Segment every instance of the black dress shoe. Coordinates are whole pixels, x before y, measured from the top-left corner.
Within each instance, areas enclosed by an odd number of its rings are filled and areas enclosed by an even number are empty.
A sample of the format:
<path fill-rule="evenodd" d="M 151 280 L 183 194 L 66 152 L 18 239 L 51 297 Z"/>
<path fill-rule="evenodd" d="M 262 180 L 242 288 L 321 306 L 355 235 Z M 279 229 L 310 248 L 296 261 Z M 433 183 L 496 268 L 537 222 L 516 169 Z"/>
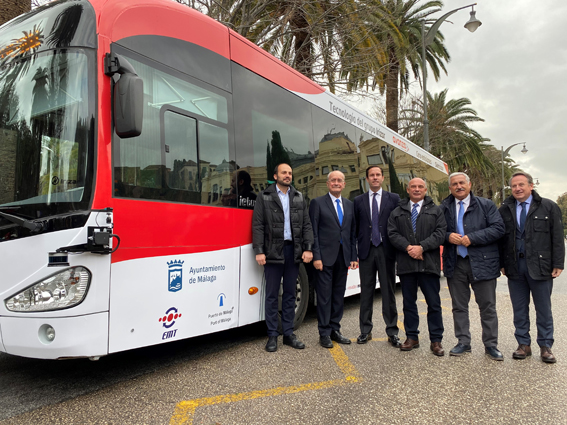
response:
<path fill-rule="evenodd" d="M 330 339 L 337 342 L 341 344 L 351 344 L 351 340 L 345 337 L 338 331 L 332 331 L 330 337 Z"/>
<path fill-rule="evenodd" d="M 331 337 L 327 335 L 323 336 L 320 336 L 320 345 L 325 348 L 333 348 L 333 344 L 331 340 Z"/>
<path fill-rule="evenodd" d="M 393 335 L 388 337 L 388 341 L 392 346 L 396 348 L 400 348 L 401 346 L 401 342 L 398 336 L 397 335 Z"/>
<path fill-rule="evenodd" d="M 502 353 L 495 347 L 485 347 L 485 354 L 493 360 L 498 361 L 503 361 L 504 359 Z"/>
<path fill-rule="evenodd" d="M 273 352 L 277 351 L 277 337 L 275 336 L 269 336 L 268 341 L 265 348 L 267 352 Z"/>
<path fill-rule="evenodd" d="M 360 344 L 364 344 L 371 340 L 372 340 L 372 335 L 371 333 L 365 334 L 367 333 L 361 333 L 357 338 L 357 343 Z"/>
<path fill-rule="evenodd" d="M 296 335 L 292 333 L 291 335 L 287 336 L 284 335 L 283 340 L 283 344 L 291 346 L 292 348 L 299 349 L 303 349 L 305 348 L 305 344 L 298 339 Z"/>

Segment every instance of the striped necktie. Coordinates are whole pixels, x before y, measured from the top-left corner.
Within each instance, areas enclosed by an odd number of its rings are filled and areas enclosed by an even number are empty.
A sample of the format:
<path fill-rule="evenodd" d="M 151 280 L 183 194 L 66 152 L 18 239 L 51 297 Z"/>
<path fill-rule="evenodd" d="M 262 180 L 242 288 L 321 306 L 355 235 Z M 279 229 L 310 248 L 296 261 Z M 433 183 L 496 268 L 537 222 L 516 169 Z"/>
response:
<path fill-rule="evenodd" d="M 413 232 L 416 233 L 416 225 L 418 214 L 417 208 L 419 204 L 418 203 L 414 203 L 412 208 L 411 215 L 411 217 Z"/>

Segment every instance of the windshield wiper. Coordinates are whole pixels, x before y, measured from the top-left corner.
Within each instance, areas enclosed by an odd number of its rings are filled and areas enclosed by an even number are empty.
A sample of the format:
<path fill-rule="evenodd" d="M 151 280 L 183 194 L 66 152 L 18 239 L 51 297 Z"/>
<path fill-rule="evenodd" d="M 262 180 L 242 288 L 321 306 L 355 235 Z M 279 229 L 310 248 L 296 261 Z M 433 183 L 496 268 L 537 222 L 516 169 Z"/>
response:
<path fill-rule="evenodd" d="M 38 233 L 42 231 L 45 227 L 44 223 L 39 223 L 23 218 L 10 214 L 0 212 L 0 217 L 2 217 L 9 221 L 29 230 L 33 233 Z"/>

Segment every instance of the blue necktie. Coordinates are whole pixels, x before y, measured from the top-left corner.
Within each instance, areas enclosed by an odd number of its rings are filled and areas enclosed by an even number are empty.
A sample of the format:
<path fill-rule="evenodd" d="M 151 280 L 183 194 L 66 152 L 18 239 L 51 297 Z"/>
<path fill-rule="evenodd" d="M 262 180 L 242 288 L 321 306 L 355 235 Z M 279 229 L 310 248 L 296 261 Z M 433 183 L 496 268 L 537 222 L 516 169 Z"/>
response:
<path fill-rule="evenodd" d="M 417 208 L 419 204 L 418 203 L 414 203 L 412 208 L 411 215 L 411 220 L 412 224 L 413 232 L 416 233 L 416 225 L 418 214 Z"/>
<path fill-rule="evenodd" d="M 336 199 L 337 207 L 337 212 L 340 225 L 342 226 L 343 220 L 343 213 L 341 208 L 340 201 L 339 199 Z"/>
<path fill-rule="evenodd" d="M 457 224 L 457 229 L 458 233 L 462 236 L 465 236 L 464 228 L 463 223 L 463 219 L 465 210 L 463 201 L 459 201 L 459 210 Z M 468 255 L 468 251 L 466 247 L 462 245 L 458 245 L 457 247 L 457 251 L 460 256 L 464 258 Z"/>
<path fill-rule="evenodd" d="M 379 213 L 377 201 L 376 197 L 377 193 L 376 191 L 373 195 L 372 208 L 372 241 L 373 245 L 378 246 L 381 242 L 381 237 L 379 229 Z"/>
<path fill-rule="evenodd" d="M 520 222 L 519 227 L 520 233 L 523 233 L 525 229 L 525 224 L 527 216 L 526 209 L 526 202 L 521 202 L 520 205 L 521 205 Z"/>

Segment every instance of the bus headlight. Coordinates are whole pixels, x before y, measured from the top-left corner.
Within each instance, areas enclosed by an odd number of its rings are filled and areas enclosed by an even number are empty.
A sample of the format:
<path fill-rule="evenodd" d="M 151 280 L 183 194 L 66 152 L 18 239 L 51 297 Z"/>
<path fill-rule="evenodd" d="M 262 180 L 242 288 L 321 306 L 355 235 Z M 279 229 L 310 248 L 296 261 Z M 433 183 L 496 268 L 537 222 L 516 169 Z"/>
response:
<path fill-rule="evenodd" d="M 67 308 L 74 306 L 82 302 L 87 293 L 91 279 L 91 274 L 89 270 L 83 267 L 73 267 L 53 275 L 31 286 L 12 297 L 5 300 L 6 308 L 11 311 L 20 312 L 34 312 L 55 310 Z"/>

